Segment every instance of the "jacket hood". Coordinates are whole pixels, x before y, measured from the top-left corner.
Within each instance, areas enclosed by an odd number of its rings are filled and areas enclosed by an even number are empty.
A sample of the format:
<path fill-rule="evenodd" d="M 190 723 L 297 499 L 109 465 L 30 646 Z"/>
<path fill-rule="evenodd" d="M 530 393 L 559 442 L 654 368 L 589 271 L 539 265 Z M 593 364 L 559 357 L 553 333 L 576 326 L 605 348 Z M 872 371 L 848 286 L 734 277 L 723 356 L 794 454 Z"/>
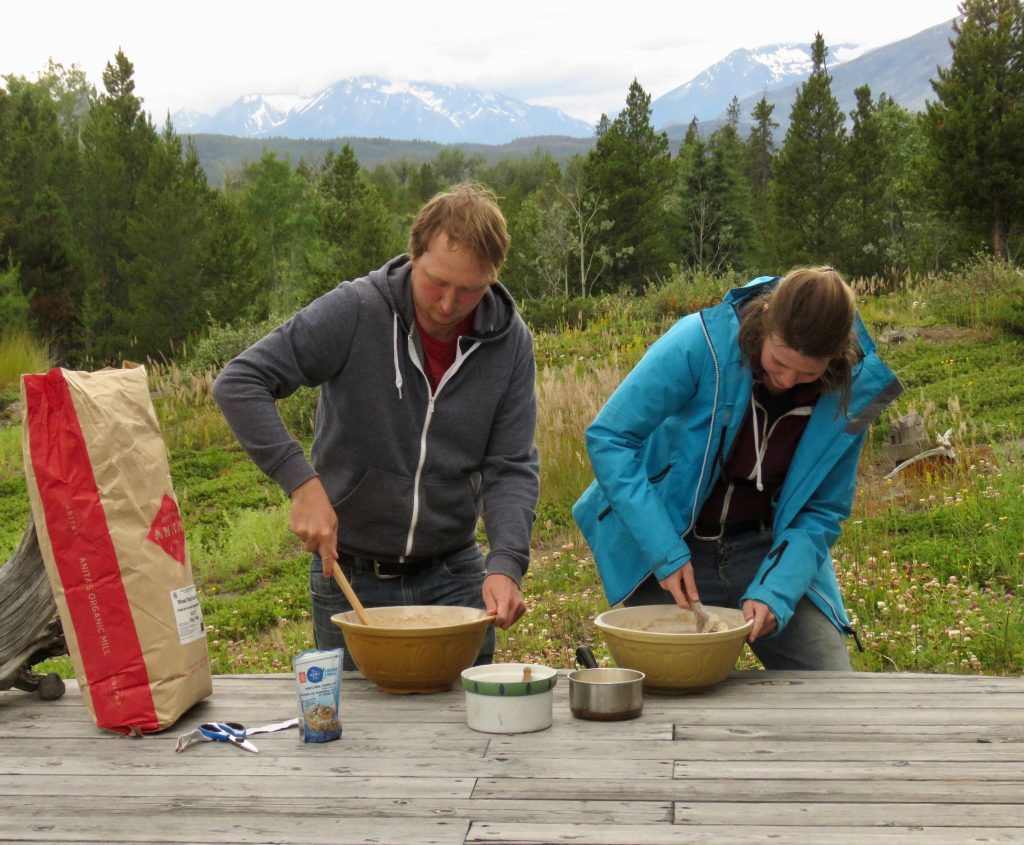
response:
<path fill-rule="evenodd" d="M 409 334 L 415 323 L 415 311 L 412 293 L 411 275 L 412 261 L 406 253 L 396 257 L 379 269 L 369 273 L 368 277 L 396 316 L 404 334 Z M 500 282 L 495 281 L 486 291 L 475 311 L 471 337 L 478 340 L 490 340 L 500 338 L 510 330 L 517 312 L 513 297 Z"/>

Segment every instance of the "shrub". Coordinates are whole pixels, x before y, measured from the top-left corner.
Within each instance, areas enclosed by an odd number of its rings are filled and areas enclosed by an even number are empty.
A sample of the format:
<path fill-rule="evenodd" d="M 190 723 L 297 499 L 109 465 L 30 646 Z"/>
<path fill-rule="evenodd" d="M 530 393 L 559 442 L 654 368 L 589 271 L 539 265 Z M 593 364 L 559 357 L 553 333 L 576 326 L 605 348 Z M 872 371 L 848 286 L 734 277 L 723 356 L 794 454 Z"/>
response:
<path fill-rule="evenodd" d="M 273 316 L 264 320 L 251 322 L 244 321 L 229 325 L 212 324 L 201 337 L 191 343 L 185 352 L 182 366 L 190 375 L 220 369 L 229 361 L 272 330 L 283 321 L 279 318 Z"/>
<path fill-rule="evenodd" d="M 713 275 L 701 270 L 694 271 L 674 267 L 669 279 L 648 289 L 646 299 L 655 314 L 662 316 L 680 317 L 714 305 L 720 302 L 729 289 L 741 286 L 749 280 L 730 270 L 720 275 Z"/>
<path fill-rule="evenodd" d="M 938 292 L 933 307 L 939 317 L 960 326 L 975 329 L 988 329 L 1024 336 L 1024 271 L 1008 263 L 985 256 L 977 258 L 967 265 L 943 276 L 937 284 Z"/>
<path fill-rule="evenodd" d="M 18 397 L 20 390 L 20 376 L 25 373 L 45 372 L 51 368 L 51 353 L 48 345 L 35 339 L 24 330 L 5 331 L 0 337 L 0 411 Z"/>
<path fill-rule="evenodd" d="M 594 297 L 546 297 L 541 299 L 530 299 L 517 303 L 521 314 L 533 332 L 548 331 L 556 331 L 568 328 L 583 328 L 589 324 L 599 305 L 599 299 Z"/>

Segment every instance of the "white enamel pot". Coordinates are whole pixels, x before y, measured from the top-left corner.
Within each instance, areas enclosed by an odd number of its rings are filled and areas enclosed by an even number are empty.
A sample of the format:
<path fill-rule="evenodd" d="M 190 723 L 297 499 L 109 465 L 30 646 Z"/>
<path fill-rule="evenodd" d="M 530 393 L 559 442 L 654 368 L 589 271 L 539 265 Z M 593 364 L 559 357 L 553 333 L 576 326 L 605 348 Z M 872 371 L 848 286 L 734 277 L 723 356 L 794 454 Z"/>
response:
<path fill-rule="evenodd" d="M 551 726 L 553 714 L 553 688 L 557 680 L 557 672 L 552 668 L 534 664 L 502 663 L 468 668 L 461 673 L 461 684 L 465 691 L 467 724 L 471 729 L 488 733 L 511 734 L 541 731 Z"/>

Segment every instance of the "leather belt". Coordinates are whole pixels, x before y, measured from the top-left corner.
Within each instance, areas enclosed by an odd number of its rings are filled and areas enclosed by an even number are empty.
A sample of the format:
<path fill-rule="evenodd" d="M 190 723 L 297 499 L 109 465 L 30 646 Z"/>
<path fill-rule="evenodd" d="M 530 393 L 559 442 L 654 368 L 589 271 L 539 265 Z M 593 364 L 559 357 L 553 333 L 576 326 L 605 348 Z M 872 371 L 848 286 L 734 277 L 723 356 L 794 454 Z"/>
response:
<path fill-rule="evenodd" d="M 337 562 L 356 571 L 372 572 L 378 579 L 391 579 L 418 573 L 438 565 L 451 556 L 471 548 L 476 543 L 471 543 L 430 557 L 408 558 L 402 561 L 390 559 L 378 559 L 339 553 Z"/>
<path fill-rule="evenodd" d="M 736 536 L 747 533 L 759 533 L 769 530 L 769 525 L 762 521 L 753 520 L 746 521 L 722 523 L 708 522 L 697 522 L 689 535 L 697 539 L 711 540 Z"/>

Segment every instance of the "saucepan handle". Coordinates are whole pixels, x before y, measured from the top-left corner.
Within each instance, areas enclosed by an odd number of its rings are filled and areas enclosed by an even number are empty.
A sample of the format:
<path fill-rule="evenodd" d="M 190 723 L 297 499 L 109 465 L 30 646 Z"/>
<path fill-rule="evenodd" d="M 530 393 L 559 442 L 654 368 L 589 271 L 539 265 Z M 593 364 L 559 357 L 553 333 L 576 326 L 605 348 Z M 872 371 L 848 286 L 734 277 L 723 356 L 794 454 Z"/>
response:
<path fill-rule="evenodd" d="M 576 658 L 579 665 L 585 668 L 598 668 L 598 663 L 592 650 L 589 645 L 579 645 L 576 650 Z"/>

